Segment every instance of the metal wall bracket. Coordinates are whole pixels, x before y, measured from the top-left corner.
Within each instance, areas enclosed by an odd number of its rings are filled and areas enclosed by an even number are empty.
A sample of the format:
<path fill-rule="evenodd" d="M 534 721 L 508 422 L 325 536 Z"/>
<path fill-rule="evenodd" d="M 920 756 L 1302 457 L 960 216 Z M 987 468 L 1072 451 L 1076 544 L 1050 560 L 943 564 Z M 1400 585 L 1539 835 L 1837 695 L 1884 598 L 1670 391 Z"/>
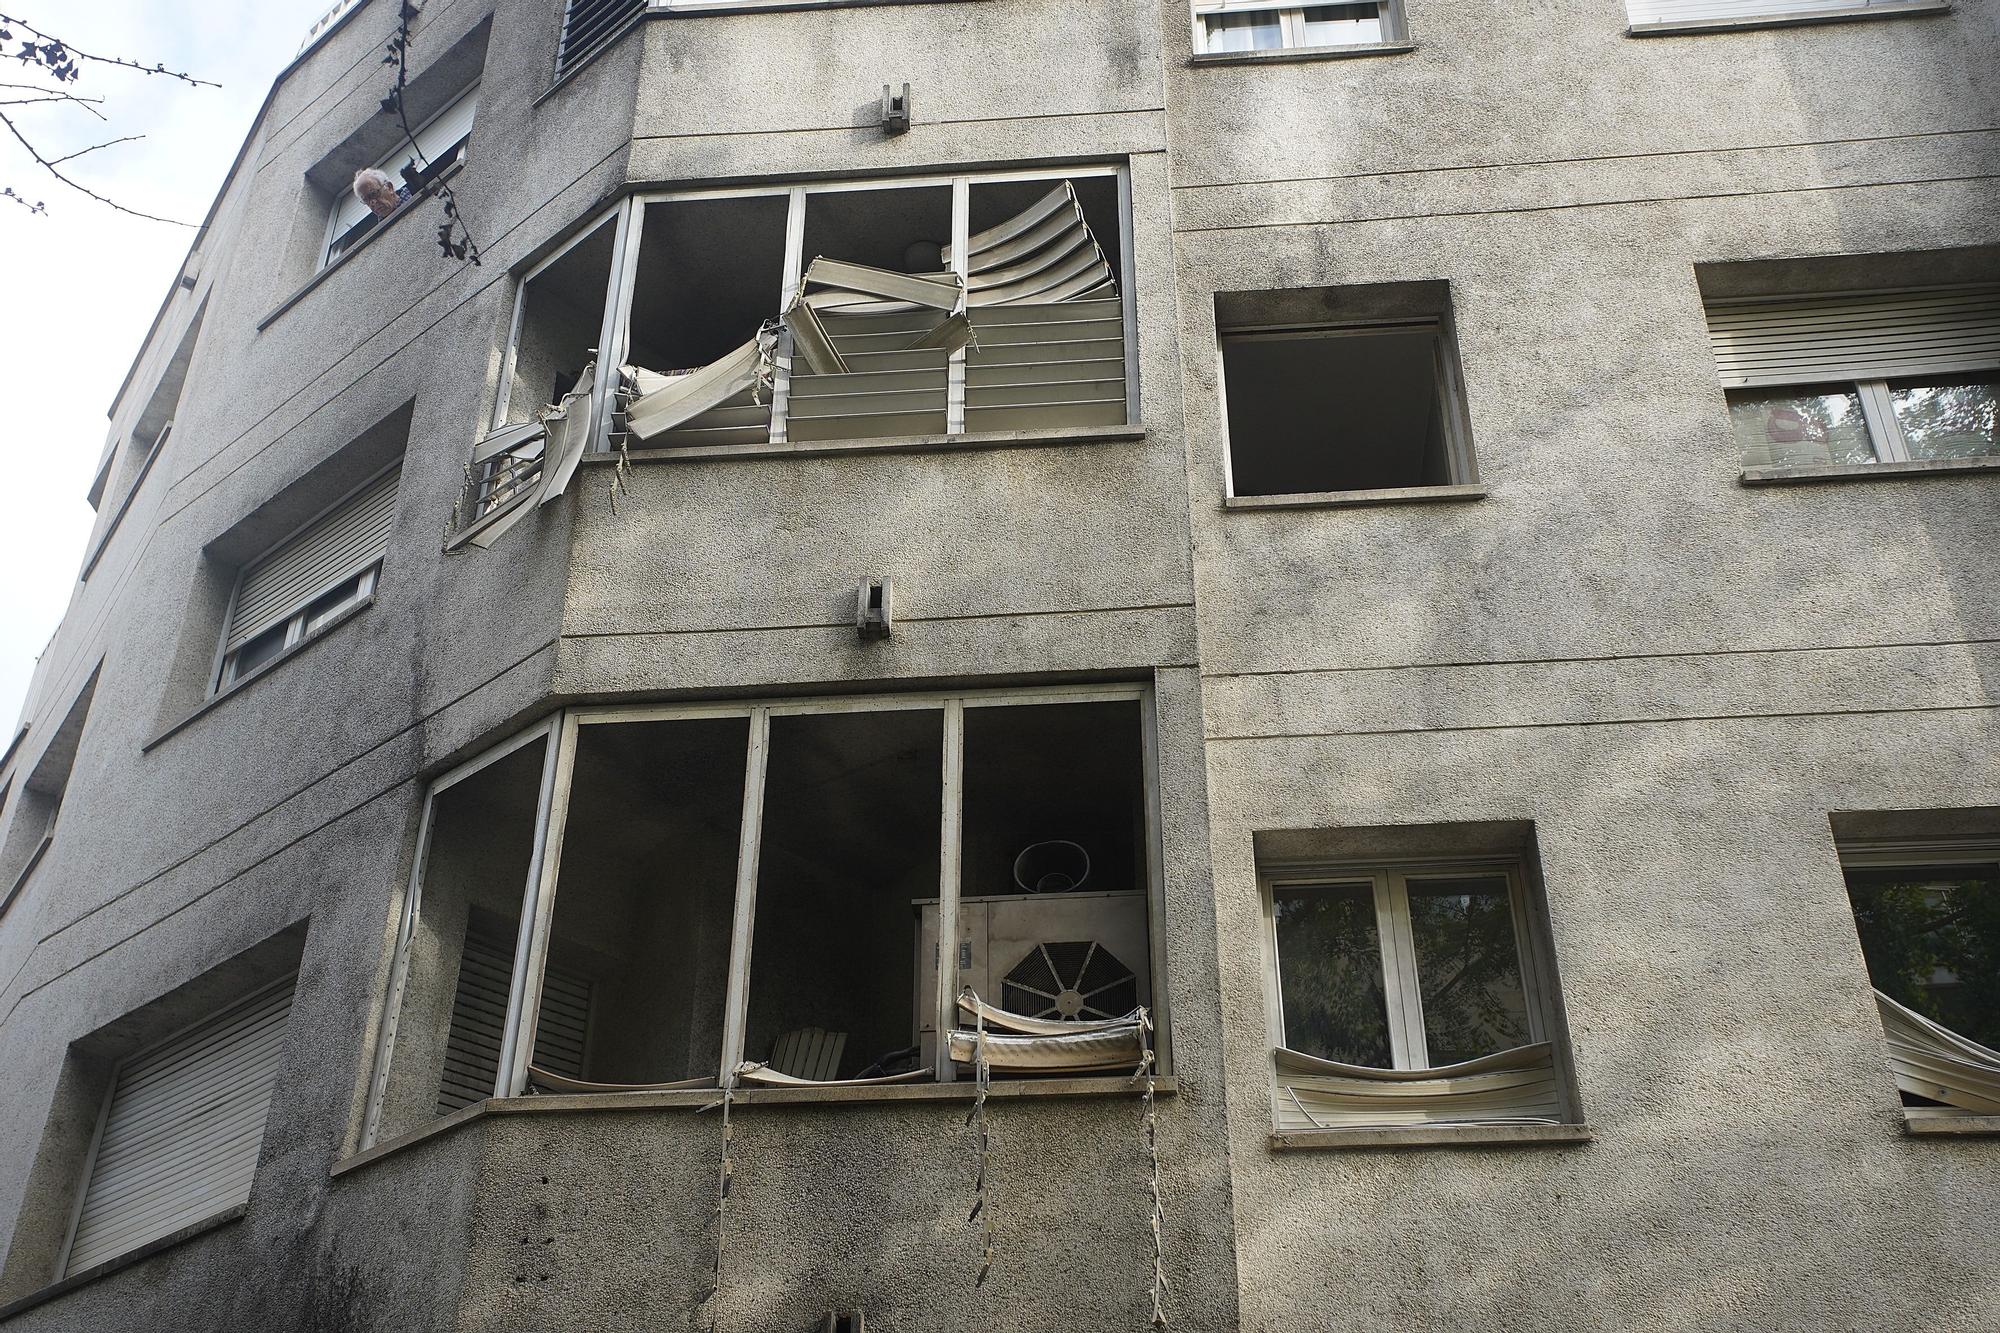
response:
<path fill-rule="evenodd" d="M 856 611 L 856 630 L 861 639 L 887 639 L 890 635 L 893 621 L 892 604 L 892 581 L 887 578 L 866 578 L 858 585 Z"/>
<path fill-rule="evenodd" d="M 891 85 L 884 85 L 882 91 L 880 116 L 883 132 L 893 135 L 907 132 L 911 125 L 911 85 L 906 82 L 902 86 L 900 95 L 895 94 Z"/>

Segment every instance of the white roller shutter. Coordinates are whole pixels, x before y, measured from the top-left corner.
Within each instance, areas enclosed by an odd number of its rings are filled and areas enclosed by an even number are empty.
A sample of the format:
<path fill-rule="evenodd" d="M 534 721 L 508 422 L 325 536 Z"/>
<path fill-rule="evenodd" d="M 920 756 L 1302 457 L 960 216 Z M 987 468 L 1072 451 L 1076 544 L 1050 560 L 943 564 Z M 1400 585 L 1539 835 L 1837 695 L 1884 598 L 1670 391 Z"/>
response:
<path fill-rule="evenodd" d="M 1720 303 L 1708 307 L 1709 336 L 1723 383 L 1730 386 L 1777 385 L 1890 378 L 2000 368 L 2000 286 L 1937 288 Z"/>
<path fill-rule="evenodd" d="M 67 1277 L 247 1201 L 280 1063 L 286 1021 L 293 996 L 293 980 L 288 979 L 126 1062 L 119 1070 L 98 1137 L 64 1267 Z"/>
<path fill-rule="evenodd" d="M 394 515 L 398 474 L 392 470 L 341 502 L 301 532 L 244 570 L 238 590 L 226 639 L 225 651 L 232 651 L 265 630 L 288 619 L 318 596 L 380 561 L 386 551 Z"/>
<path fill-rule="evenodd" d="M 468 927 L 454 1000 L 436 1111 L 440 1116 L 494 1095 L 509 998 L 516 940 L 511 933 L 475 919 Z M 538 1018 L 534 1062 L 550 1072 L 572 1078 L 581 1078 L 591 993 L 589 980 L 552 962 L 545 967 L 541 1010 Z"/>
<path fill-rule="evenodd" d="M 1918 0 L 1627 0 L 1629 22 L 1634 27 L 1663 26 L 1732 20 L 1745 21 L 1764 18 L 1779 19 L 1817 15 L 1848 14 L 1876 9 L 1889 10 L 1923 7 Z"/>

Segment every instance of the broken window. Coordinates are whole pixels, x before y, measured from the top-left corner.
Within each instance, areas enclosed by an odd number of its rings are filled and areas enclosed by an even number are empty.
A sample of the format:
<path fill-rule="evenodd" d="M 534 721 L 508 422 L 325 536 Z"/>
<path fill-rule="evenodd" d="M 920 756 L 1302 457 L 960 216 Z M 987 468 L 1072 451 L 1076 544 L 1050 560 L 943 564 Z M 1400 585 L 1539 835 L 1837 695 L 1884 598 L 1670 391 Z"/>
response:
<path fill-rule="evenodd" d="M 1278 1127 L 1285 1131 L 1442 1123 L 1557 1123 L 1564 1114 L 1551 1037 L 1553 1004 L 1543 983 L 1518 863 L 1338 868 L 1266 876 L 1274 983 Z"/>
<path fill-rule="evenodd" d="M 565 486 L 574 461 L 540 475 L 544 436 L 561 430 L 566 453 L 591 448 L 685 449 L 1119 425 L 1130 419 L 1132 396 L 1123 173 L 1113 167 L 1074 171 L 746 189 L 633 198 L 572 247 L 530 271 L 523 285 L 495 428 L 474 450 L 480 476 L 475 519 L 533 491 L 548 499 Z M 574 398 L 594 391 L 601 400 L 593 419 Z"/>
<path fill-rule="evenodd" d="M 1323 327 L 1257 327 L 1220 323 L 1230 496 L 1298 495 L 1465 484 L 1475 480 L 1459 401 L 1447 327 L 1441 315 Z"/>
<path fill-rule="evenodd" d="M 2000 850 L 1971 846 L 1956 853 L 1899 862 L 1894 854 L 1848 857 L 1845 874 L 1861 946 L 1881 1017 L 1896 1085 L 1909 1112 L 1917 1116 L 2000 1115 Z"/>
<path fill-rule="evenodd" d="M 1137 1011 L 1154 1000 L 1151 910 L 1157 875 L 1141 689 L 1109 687 L 1050 695 L 922 696 L 671 709 L 578 711 L 438 780 L 428 803 L 418 875 L 407 908 L 369 1118 L 371 1142 L 488 1096 L 543 1092 L 615 1094 L 677 1087 L 956 1078 L 984 1051 L 996 1076 L 1132 1071 L 1151 1041 Z"/>

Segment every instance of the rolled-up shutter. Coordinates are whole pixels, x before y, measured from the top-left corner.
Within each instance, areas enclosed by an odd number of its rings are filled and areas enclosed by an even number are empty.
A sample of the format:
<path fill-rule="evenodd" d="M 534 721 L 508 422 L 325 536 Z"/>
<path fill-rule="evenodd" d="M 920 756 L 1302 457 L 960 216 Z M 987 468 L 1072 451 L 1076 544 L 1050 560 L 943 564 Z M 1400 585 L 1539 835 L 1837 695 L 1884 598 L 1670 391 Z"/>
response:
<path fill-rule="evenodd" d="M 511 985 L 516 939 L 511 930 L 474 917 L 468 927 L 454 999 L 436 1111 L 440 1116 L 494 1095 Z M 546 966 L 533 1061 L 542 1068 L 570 1078 L 581 1078 L 592 988 L 589 980 L 552 962 Z"/>
<path fill-rule="evenodd" d="M 558 76 L 587 58 L 623 29 L 627 21 L 646 8 L 646 0 L 570 0 L 566 6 L 557 59 Z"/>
<path fill-rule="evenodd" d="M 244 570 L 226 637 L 226 651 L 232 651 L 265 630 L 286 620 L 318 596 L 380 561 L 386 551 L 394 515 L 398 476 L 393 470 L 341 502 L 303 531 Z"/>
<path fill-rule="evenodd" d="M 1732 386 L 1797 384 L 1875 379 L 2000 367 L 2000 286 L 1985 285 L 1718 303 L 1708 307 L 1709 334 L 1723 384 Z"/>
<path fill-rule="evenodd" d="M 64 1266 L 66 1277 L 248 1201 L 278 1068 L 294 984 L 288 979 L 129 1061 L 119 1070 L 93 1155 L 84 1194 Z"/>
<path fill-rule="evenodd" d="M 1800 17 L 1817 14 L 1846 13 L 1878 8 L 1886 10 L 1913 7 L 1917 0 L 1627 0 L 1629 22 L 1634 27 L 1688 24 L 1715 21 Z"/>

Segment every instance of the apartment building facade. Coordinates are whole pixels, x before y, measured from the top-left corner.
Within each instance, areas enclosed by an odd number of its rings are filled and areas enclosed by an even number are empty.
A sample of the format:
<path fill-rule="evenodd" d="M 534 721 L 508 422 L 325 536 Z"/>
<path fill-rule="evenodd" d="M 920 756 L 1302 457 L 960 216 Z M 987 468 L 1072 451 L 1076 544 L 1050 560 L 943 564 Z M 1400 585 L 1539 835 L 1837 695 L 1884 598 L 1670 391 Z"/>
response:
<path fill-rule="evenodd" d="M 2000 584 L 2000 13 L 1983 0 L 1557 0 L 1509 15 L 1452 0 L 1334 5 L 1023 0 L 428 0 L 414 23 L 403 125 L 380 112 L 397 7 L 360 0 L 331 12 L 278 80 L 115 402 L 82 578 L 0 767 L 0 1044 L 6 1063 L 0 1318 L 10 1328 L 931 1330 L 1988 1327 L 2000 1302 Z M 372 166 L 402 189 L 377 215 L 348 186 Z M 439 253 L 447 191 L 479 261 Z"/>

